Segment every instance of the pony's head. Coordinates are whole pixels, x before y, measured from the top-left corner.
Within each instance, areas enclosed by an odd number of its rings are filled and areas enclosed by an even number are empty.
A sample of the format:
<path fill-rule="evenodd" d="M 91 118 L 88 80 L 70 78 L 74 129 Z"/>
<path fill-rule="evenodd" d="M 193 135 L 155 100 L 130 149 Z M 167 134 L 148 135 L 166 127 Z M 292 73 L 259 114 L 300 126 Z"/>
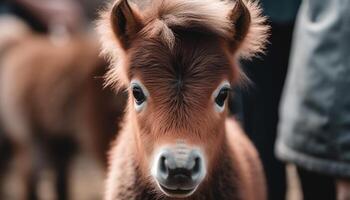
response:
<path fill-rule="evenodd" d="M 253 2 L 209 0 L 155 0 L 141 12 L 135 5 L 129 4 L 127 0 L 118 0 L 103 14 L 99 24 L 99 30 L 102 35 L 104 51 L 110 58 L 113 66 L 107 76 L 107 84 L 127 87 L 129 92 L 128 120 L 132 121 L 137 147 L 137 157 L 143 178 L 147 178 L 156 186 L 156 190 L 170 197 L 184 197 L 192 195 L 203 181 L 210 178 L 210 174 L 215 167 L 215 163 L 220 161 L 220 154 L 223 148 L 225 136 L 226 100 L 229 94 L 231 85 L 236 83 L 241 77 L 237 62 L 240 57 L 248 58 L 262 51 L 266 40 L 268 28 L 263 17 L 257 3 Z"/>

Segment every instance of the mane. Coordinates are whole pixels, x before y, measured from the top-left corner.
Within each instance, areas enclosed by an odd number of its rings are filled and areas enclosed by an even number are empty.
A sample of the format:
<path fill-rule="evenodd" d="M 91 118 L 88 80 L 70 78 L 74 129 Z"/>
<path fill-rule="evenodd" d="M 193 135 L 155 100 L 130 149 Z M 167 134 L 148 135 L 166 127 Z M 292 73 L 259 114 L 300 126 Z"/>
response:
<path fill-rule="evenodd" d="M 198 30 L 213 34 L 226 39 L 232 38 L 234 34 L 233 24 L 229 17 L 230 13 L 234 7 L 236 1 L 230 0 L 151 0 L 148 6 L 146 6 L 142 12 L 138 11 L 137 5 L 131 3 L 131 7 L 143 17 L 145 25 L 140 32 L 141 35 L 147 38 L 157 37 L 162 39 L 171 49 L 175 42 L 175 36 L 174 29 L 194 30 Z M 116 38 L 113 32 L 110 17 L 113 5 L 121 0 L 117 0 L 116 2 L 109 4 L 105 10 L 101 12 L 100 18 L 97 23 L 97 29 L 101 36 L 102 48 L 102 54 L 106 56 L 111 62 L 112 67 L 106 77 L 106 85 L 110 85 L 114 86 L 119 82 L 124 82 L 121 80 L 127 80 L 126 73 L 121 71 L 126 69 L 120 66 L 125 65 L 124 56 L 125 58 L 125 52 L 121 47 L 120 43 Z M 262 11 L 257 1 L 253 0 L 243 0 L 243 1 L 250 13 L 251 21 L 247 35 L 235 53 L 235 57 L 248 59 L 253 57 L 260 53 L 264 52 L 265 45 L 267 40 L 269 28 L 266 24 L 266 18 L 262 15 Z"/>

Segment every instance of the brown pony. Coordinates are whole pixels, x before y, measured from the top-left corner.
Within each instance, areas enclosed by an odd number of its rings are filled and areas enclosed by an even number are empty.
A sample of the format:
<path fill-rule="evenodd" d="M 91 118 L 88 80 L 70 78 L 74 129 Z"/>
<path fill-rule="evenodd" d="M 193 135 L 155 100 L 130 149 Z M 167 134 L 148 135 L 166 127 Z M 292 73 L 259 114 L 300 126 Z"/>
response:
<path fill-rule="evenodd" d="M 227 109 L 226 102 L 232 85 L 237 84 L 242 77 L 237 62 L 238 58 L 249 58 L 262 51 L 266 41 L 268 27 L 257 3 L 239 0 L 235 2 L 214 0 L 155 0 L 140 12 L 136 5 L 129 4 L 127 0 L 117 0 L 103 13 L 98 27 L 101 34 L 105 53 L 112 60 L 112 66 L 107 78 L 107 84 L 128 87 L 129 95 L 128 107 L 124 126 L 110 153 L 110 163 L 105 194 L 105 200 L 128 199 L 230 199 L 261 200 L 266 199 L 264 177 L 258 155 L 253 146 L 243 133 L 236 122 L 227 118 Z"/>
<path fill-rule="evenodd" d="M 105 60 L 99 57 L 99 45 L 97 40 L 93 37 L 80 34 L 74 35 L 69 39 L 65 40 L 57 38 L 53 40 L 46 36 L 34 33 L 20 21 L 10 17 L 0 17 L 0 24 L 5 32 L 0 32 L 0 114 L 3 131 L 0 135 L 0 149 L 8 149 L 9 140 L 12 144 L 15 158 L 19 164 L 24 191 L 22 199 L 37 199 L 36 188 L 43 167 L 50 167 L 54 171 L 57 199 L 68 199 L 68 187 L 69 168 L 77 146 L 95 156 L 105 167 L 107 163 L 107 151 L 110 142 L 117 132 L 117 125 L 123 113 L 125 96 L 121 94 L 115 95 L 112 91 L 107 89 L 103 90 L 103 77 L 107 69 Z M 0 165 L 9 156 L 0 154 Z"/>

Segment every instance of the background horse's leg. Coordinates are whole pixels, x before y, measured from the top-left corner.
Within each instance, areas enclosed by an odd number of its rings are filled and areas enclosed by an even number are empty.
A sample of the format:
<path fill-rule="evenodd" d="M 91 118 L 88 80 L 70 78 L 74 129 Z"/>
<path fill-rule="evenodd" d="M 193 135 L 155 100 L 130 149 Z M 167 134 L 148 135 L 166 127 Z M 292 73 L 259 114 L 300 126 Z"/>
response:
<path fill-rule="evenodd" d="M 68 180 L 68 171 L 69 171 L 68 167 L 68 163 L 64 162 L 60 162 L 62 163 L 57 163 L 55 166 L 56 175 L 55 186 L 57 197 L 58 200 L 65 200 L 69 199 Z"/>
<path fill-rule="evenodd" d="M 40 162 L 36 162 L 35 157 L 36 159 L 35 148 L 34 149 L 33 146 L 26 144 L 28 145 L 22 145 L 18 146 L 16 156 L 16 161 L 19 167 L 19 172 L 22 180 L 23 188 L 24 192 L 22 193 L 21 200 L 36 200 L 38 199 L 37 188 L 39 178 L 38 175 L 39 169 L 38 171 L 39 163 Z"/>
<path fill-rule="evenodd" d="M 5 199 L 4 187 L 5 185 L 4 183 L 8 168 L 8 164 L 9 164 L 12 157 L 12 150 L 13 150 L 9 140 L 2 134 L 1 129 L 0 132 L 0 199 Z"/>
<path fill-rule="evenodd" d="M 63 134 L 62 133 L 63 137 L 50 138 L 49 144 L 51 149 L 50 150 L 52 162 L 55 175 L 55 180 L 54 184 L 56 195 L 57 200 L 66 200 L 70 199 L 69 182 L 69 174 L 70 166 L 73 157 L 76 151 L 76 145 L 74 138 L 69 136 L 73 134 Z"/>

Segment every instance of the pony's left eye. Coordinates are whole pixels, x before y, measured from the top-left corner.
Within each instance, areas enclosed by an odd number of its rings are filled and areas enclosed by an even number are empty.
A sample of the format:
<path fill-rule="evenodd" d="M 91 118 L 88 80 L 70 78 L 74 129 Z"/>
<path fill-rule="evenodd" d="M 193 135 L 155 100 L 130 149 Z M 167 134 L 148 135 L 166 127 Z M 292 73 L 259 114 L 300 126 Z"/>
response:
<path fill-rule="evenodd" d="M 222 88 L 219 92 L 216 98 L 215 97 L 215 102 L 219 107 L 223 107 L 226 99 L 227 99 L 229 90 L 229 88 Z"/>
<path fill-rule="evenodd" d="M 228 81 L 224 81 L 214 92 L 213 94 L 213 98 L 215 106 L 216 111 L 219 112 L 223 112 L 225 108 L 225 102 L 231 89 L 231 87 Z"/>

